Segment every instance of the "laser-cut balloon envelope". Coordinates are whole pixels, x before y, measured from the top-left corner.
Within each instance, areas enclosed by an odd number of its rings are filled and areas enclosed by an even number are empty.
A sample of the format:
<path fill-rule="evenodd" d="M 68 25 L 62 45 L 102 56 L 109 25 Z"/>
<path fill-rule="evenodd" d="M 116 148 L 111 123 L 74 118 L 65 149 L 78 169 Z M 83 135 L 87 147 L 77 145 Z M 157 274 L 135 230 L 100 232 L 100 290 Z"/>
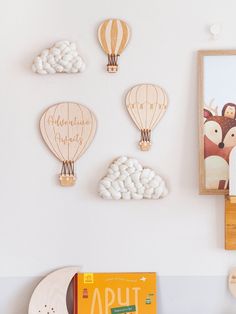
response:
<path fill-rule="evenodd" d="M 40 128 L 42 136 L 47 145 L 51 151 L 62 163 L 61 173 L 59 178 L 62 186 L 70 186 L 74 185 L 76 178 L 74 167 L 75 161 L 80 158 L 90 145 L 94 137 L 96 130 L 96 119 L 94 113 L 86 107 L 77 103 L 66 102 L 64 103 L 60 103 L 52 106 L 47 109 L 42 116 L 40 122 Z"/>
<path fill-rule="evenodd" d="M 150 149 L 151 143 L 151 133 L 163 116 L 167 108 L 168 100 L 166 93 L 161 87 L 156 85 L 150 84 L 139 84 L 141 85 L 134 86 L 128 93 L 126 97 L 126 106 L 129 113 L 132 119 L 141 132 L 141 139 L 139 143 L 140 148 L 142 151 L 146 151 Z"/>
<path fill-rule="evenodd" d="M 119 19 L 108 19 L 101 23 L 98 30 L 98 35 L 100 44 L 103 50 L 104 50 L 108 57 L 107 71 L 110 73 L 115 73 L 118 69 L 118 58 L 122 52 L 123 52 L 127 45 L 130 37 L 130 31 L 129 27 L 126 22 Z"/>

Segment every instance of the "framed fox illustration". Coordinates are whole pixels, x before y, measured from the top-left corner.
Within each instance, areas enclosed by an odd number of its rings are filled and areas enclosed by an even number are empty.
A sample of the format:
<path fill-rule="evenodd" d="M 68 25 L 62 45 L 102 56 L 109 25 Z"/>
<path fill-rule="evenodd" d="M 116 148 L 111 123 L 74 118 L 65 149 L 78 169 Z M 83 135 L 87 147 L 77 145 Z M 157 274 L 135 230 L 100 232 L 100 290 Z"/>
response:
<path fill-rule="evenodd" d="M 200 194 L 228 194 L 229 184 L 229 156 L 232 149 L 236 144 L 236 50 L 218 50 L 214 51 L 198 51 L 199 107 L 199 131 L 200 153 Z"/>

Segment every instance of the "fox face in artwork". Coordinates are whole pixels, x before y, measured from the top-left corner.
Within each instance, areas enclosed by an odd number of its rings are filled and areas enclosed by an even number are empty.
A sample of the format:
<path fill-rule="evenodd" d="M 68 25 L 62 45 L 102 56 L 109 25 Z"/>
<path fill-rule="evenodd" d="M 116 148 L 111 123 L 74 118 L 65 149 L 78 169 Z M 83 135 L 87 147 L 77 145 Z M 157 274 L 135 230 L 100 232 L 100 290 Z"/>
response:
<path fill-rule="evenodd" d="M 221 150 L 234 147 L 236 144 L 236 120 L 227 117 L 221 116 L 210 116 L 205 122 L 204 129 L 204 133 L 208 140 L 209 140 L 217 146 Z"/>
<path fill-rule="evenodd" d="M 236 105 L 230 103 L 225 105 L 222 110 L 222 115 L 214 115 L 210 110 L 204 109 L 204 116 L 205 120 L 204 125 L 204 153 L 206 176 L 206 188 L 213 189 L 228 189 L 228 170 L 229 156 L 232 149 L 236 144 L 236 121 L 235 119 Z"/>
<path fill-rule="evenodd" d="M 207 119 L 204 124 L 204 128 L 205 142 L 208 145 L 205 145 L 205 158 L 212 155 L 218 155 L 224 157 L 228 162 L 230 150 L 236 145 L 236 120 L 223 116 L 216 116 L 210 115 Z"/>

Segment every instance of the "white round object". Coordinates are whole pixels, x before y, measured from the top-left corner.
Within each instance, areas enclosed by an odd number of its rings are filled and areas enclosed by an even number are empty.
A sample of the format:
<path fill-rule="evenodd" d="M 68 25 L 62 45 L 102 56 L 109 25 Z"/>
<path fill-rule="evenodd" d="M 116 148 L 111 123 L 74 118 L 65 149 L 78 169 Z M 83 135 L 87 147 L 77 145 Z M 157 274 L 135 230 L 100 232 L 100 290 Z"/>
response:
<path fill-rule="evenodd" d="M 220 34 L 221 30 L 221 24 L 219 23 L 214 23 L 216 24 L 212 24 L 210 27 L 210 33 L 214 36 L 212 37 L 216 37 Z"/>

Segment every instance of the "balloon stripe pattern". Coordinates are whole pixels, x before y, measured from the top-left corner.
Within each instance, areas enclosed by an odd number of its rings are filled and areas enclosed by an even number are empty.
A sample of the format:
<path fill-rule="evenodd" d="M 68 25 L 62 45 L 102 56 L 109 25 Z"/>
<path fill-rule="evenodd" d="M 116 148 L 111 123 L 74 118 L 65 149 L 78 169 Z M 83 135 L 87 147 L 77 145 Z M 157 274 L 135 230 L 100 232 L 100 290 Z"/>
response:
<path fill-rule="evenodd" d="M 109 54 L 108 46 L 106 40 L 106 31 L 107 25 L 109 22 L 109 20 L 107 20 L 103 22 L 100 27 L 98 33 L 100 43 L 104 51 L 108 54 Z"/>
<path fill-rule="evenodd" d="M 129 91 L 126 97 L 126 106 L 129 113 L 132 119 L 136 125 L 141 131 L 142 136 L 150 138 L 151 132 L 156 126 L 163 116 L 167 109 L 168 99 L 165 91 L 159 86 L 151 84 L 142 84 L 134 87 Z"/>
<path fill-rule="evenodd" d="M 118 55 L 120 55 L 122 53 L 126 46 L 128 42 L 130 37 L 130 33 L 129 29 L 127 25 L 124 21 L 120 21 L 122 26 L 123 36 L 121 41 L 120 48 L 118 50 Z"/>
<path fill-rule="evenodd" d="M 121 54 L 125 48 L 129 40 L 130 34 L 130 32 L 127 24 L 123 21 L 116 19 L 111 19 L 103 22 L 100 26 L 98 32 L 99 40 L 103 49 L 107 54 L 114 55 Z"/>
<path fill-rule="evenodd" d="M 128 25 L 124 21 L 117 19 L 108 19 L 103 22 L 99 27 L 98 31 L 98 35 L 101 46 L 108 56 L 108 71 L 113 73 L 117 71 L 117 60 L 118 56 L 122 53 L 125 48 L 126 47 L 130 37 L 130 31 Z"/>
<path fill-rule="evenodd" d="M 96 119 L 93 113 L 86 107 L 76 103 L 61 103 L 52 106 L 44 113 L 40 121 L 40 127 L 43 138 L 49 148 L 57 158 L 63 162 L 66 161 L 71 161 L 75 162 L 88 148 L 94 137 L 96 129 Z"/>
<path fill-rule="evenodd" d="M 116 45 L 118 37 L 118 33 L 117 24 L 115 20 L 113 20 L 111 26 L 110 33 L 111 31 L 111 50 L 110 54 L 114 54 L 117 55 L 117 48 L 116 50 L 117 46 Z M 109 32 L 108 35 L 109 36 Z M 109 39 L 109 37 L 107 38 Z"/>

